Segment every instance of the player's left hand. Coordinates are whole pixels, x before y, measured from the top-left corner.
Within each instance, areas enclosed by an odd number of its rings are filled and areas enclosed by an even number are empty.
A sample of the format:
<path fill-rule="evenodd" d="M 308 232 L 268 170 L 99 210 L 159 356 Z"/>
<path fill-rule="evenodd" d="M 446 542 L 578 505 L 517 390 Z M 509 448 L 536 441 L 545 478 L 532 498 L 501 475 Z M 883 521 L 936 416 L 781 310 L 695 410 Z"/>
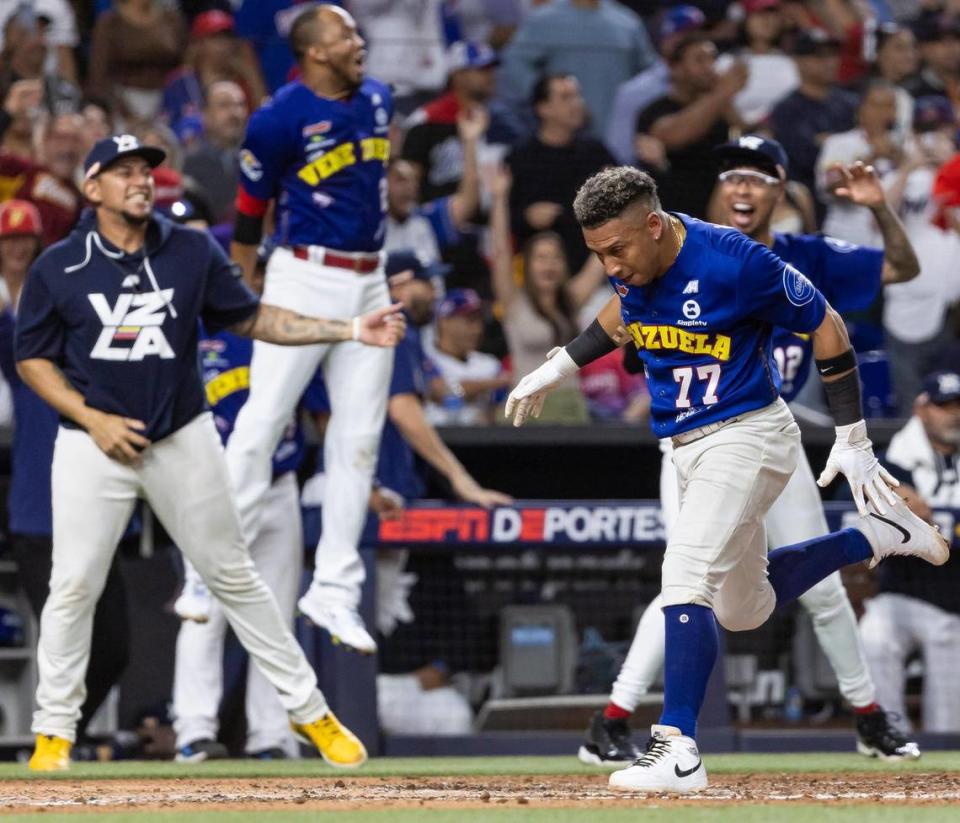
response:
<path fill-rule="evenodd" d="M 847 477 L 860 517 L 868 516 L 867 500 L 879 514 L 885 514 L 887 505 L 895 505 L 900 498 L 891 490 L 900 484 L 879 462 L 872 451 L 872 444 L 867 436 L 866 423 L 862 420 L 853 424 L 836 427 L 837 439 L 832 448 L 825 467 L 817 481 L 819 487 L 826 487 L 840 473 Z"/>
<path fill-rule="evenodd" d="M 462 500 L 488 509 L 501 505 L 505 506 L 513 504 L 513 499 L 508 495 L 494 490 L 483 488 L 468 473 L 464 472 L 451 477 L 451 483 L 454 493 Z"/>
<path fill-rule="evenodd" d="M 832 170 L 840 173 L 841 177 L 838 185 L 833 190 L 833 195 L 859 205 L 870 208 L 882 205 L 887 201 L 878 175 L 874 167 L 858 161 L 851 165 L 837 164 Z"/>
<path fill-rule="evenodd" d="M 402 312 L 402 303 L 396 303 L 354 318 L 354 339 L 368 345 L 384 347 L 395 347 L 404 336 L 406 329 L 406 319 Z"/>

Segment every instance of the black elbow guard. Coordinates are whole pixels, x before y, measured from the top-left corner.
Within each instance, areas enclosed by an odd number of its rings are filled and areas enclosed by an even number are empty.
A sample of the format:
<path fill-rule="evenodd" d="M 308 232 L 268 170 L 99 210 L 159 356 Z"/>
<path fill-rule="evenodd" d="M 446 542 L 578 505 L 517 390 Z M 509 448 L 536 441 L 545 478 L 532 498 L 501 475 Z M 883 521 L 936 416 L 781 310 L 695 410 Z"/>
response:
<path fill-rule="evenodd" d="M 238 211 L 236 215 L 234 227 L 233 240 L 238 243 L 245 245 L 256 246 L 258 245 L 262 236 L 262 217 L 254 217 Z"/>
<path fill-rule="evenodd" d="M 567 352 L 576 365 L 580 367 L 594 361 L 616 349 L 616 345 L 603 328 L 598 319 L 594 319 L 591 325 L 565 347 Z"/>

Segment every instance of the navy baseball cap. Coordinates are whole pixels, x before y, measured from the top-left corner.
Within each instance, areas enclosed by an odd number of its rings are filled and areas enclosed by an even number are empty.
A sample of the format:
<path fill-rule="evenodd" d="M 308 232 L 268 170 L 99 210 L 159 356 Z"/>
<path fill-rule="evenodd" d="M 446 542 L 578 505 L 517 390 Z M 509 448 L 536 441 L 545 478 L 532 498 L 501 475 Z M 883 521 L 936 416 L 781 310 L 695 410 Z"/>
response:
<path fill-rule="evenodd" d="M 756 166 L 778 176 L 785 177 L 789 170 L 789 161 L 786 152 L 778 141 L 758 135 L 744 135 L 738 139 L 715 147 L 713 151 L 718 162 L 724 170 L 740 165 Z"/>
<path fill-rule="evenodd" d="M 933 131 L 943 126 L 952 125 L 955 121 L 955 116 L 952 104 L 949 99 L 941 95 L 925 95 L 917 98 L 914 102 L 913 125 L 914 131 L 920 133 Z"/>
<path fill-rule="evenodd" d="M 931 403 L 940 404 L 960 400 L 960 372 L 948 370 L 940 370 L 930 374 L 923 380 L 923 390 Z"/>
<path fill-rule="evenodd" d="M 141 144 L 136 136 L 128 134 L 121 134 L 102 139 L 95 144 L 88 154 L 84 162 L 84 180 L 91 179 L 106 169 L 115 162 L 125 157 L 136 156 L 141 157 L 148 162 L 150 166 L 154 168 L 160 165 L 166 157 L 165 151 L 158 147 Z"/>
<path fill-rule="evenodd" d="M 450 45 L 447 54 L 447 66 L 449 74 L 464 69 L 480 69 L 494 66 L 499 64 L 499 59 L 495 51 L 488 44 L 469 41 L 457 41 Z"/>
<path fill-rule="evenodd" d="M 450 290 L 438 304 L 436 310 L 436 318 L 441 319 L 456 316 L 463 316 L 483 312 L 483 302 L 475 290 L 468 288 Z"/>
<path fill-rule="evenodd" d="M 430 281 L 435 277 L 444 277 L 451 270 L 451 266 L 440 263 L 424 264 L 416 253 L 411 250 L 403 249 L 388 253 L 385 263 L 385 272 L 387 277 L 409 270 L 413 273 L 413 278 Z"/>
<path fill-rule="evenodd" d="M 667 38 L 699 29 L 705 24 L 705 15 L 698 7 L 690 5 L 677 5 L 669 8 L 665 11 L 661 20 L 658 32 L 659 39 L 661 43 Z"/>

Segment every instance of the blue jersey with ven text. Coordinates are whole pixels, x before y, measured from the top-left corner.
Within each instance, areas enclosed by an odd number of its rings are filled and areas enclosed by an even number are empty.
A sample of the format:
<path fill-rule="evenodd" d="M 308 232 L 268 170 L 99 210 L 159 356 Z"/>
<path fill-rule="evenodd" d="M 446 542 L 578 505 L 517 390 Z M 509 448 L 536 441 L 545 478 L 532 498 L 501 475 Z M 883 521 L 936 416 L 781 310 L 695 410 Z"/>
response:
<path fill-rule="evenodd" d="M 318 245 L 353 252 L 376 252 L 383 245 L 386 203 L 385 167 L 389 154 L 388 127 L 394 111 L 388 87 L 368 77 L 348 99 L 322 98 L 298 81 L 286 85 L 251 117 L 240 156 L 240 185 L 246 193 L 261 200 L 277 199 L 276 240 L 279 245 Z"/>
<path fill-rule="evenodd" d="M 817 235 L 774 234 L 773 253 L 805 274 L 833 308 L 840 312 L 858 311 L 867 308 L 875 298 L 880 288 L 883 259 L 883 250 L 862 247 L 829 237 Z M 781 375 L 781 396 L 788 401 L 793 400 L 805 384 L 809 376 L 812 357 L 812 341 L 809 335 L 796 333 L 779 327 L 773 333 L 773 355 Z"/>
<path fill-rule="evenodd" d="M 686 228 L 686 238 L 676 260 L 663 276 L 644 287 L 630 287 L 612 278 L 621 300 L 623 321 L 632 336 L 645 367 L 652 400 L 652 429 L 658 437 L 668 437 L 771 404 L 778 397 L 780 380 L 771 352 L 771 336 L 774 325 L 796 332 L 811 332 L 821 324 L 826 312 L 826 300 L 804 274 L 740 232 L 679 215 Z"/>

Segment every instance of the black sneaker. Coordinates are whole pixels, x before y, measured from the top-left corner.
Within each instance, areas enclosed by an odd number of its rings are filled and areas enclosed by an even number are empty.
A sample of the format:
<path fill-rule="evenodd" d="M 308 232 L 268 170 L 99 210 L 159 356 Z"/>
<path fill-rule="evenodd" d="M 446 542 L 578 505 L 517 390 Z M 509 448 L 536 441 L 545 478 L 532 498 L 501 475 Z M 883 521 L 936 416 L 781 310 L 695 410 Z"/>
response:
<path fill-rule="evenodd" d="M 898 717 L 879 709 L 873 712 L 856 715 L 857 743 L 857 751 L 865 756 L 878 758 L 884 761 L 893 762 L 919 759 L 922 755 L 916 742 L 911 741 L 891 723 L 891 719 Z"/>
<path fill-rule="evenodd" d="M 625 719 L 606 719 L 601 711 L 597 711 L 594 715 L 585 734 L 584 742 L 578 750 L 578 759 L 586 765 L 619 767 L 630 764 L 641 756 L 642 752 L 632 739 L 630 729 Z"/>
<path fill-rule="evenodd" d="M 187 763 L 197 763 L 209 760 L 225 759 L 229 757 L 228 749 L 221 743 L 208 739 L 200 739 L 192 742 L 180 748 L 175 757 L 176 762 Z"/>
<path fill-rule="evenodd" d="M 279 760 L 288 759 L 288 756 L 285 750 L 279 747 L 272 747 L 249 753 L 248 757 L 252 759 L 263 760 Z"/>

